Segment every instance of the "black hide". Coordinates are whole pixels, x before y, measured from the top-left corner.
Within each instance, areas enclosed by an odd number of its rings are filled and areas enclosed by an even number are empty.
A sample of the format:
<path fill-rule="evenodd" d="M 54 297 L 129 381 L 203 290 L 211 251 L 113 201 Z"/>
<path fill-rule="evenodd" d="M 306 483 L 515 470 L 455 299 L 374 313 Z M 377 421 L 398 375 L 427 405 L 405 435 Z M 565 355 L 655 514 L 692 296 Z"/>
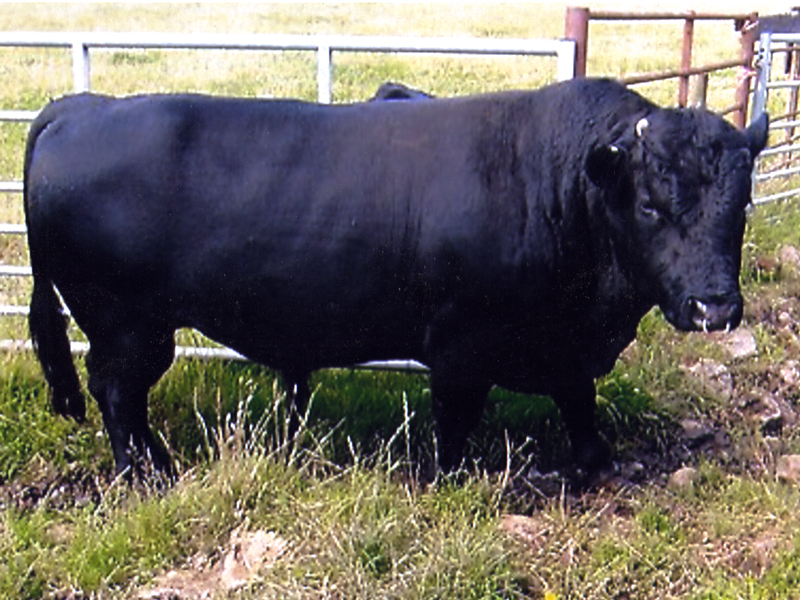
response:
<path fill-rule="evenodd" d="M 707 111 L 663 110 L 614 82 L 588 79 L 565 82 L 544 89 L 447 99 L 326 106 L 294 101 L 219 98 L 191 95 L 114 98 L 90 95 L 68 97 L 48 105 L 32 125 L 25 161 L 25 205 L 34 282 L 29 326 L 59 413 L 84 418 L 84 402 L 71 360 L 55 285 L 90 343 L 88 388 L 101 407 L 119 470 L 132 465 L 131 449 L 151 452 L 158 465 L 168 469 L 168 456 L 152 436 L 147 421 L 147 392 L 173 362 L 175 329 L 189 326 L 259 362 L 280 370 L 301 407 L 308 397 L 307 379 L 314 370 L 382 359 L 415 359 L 429 366 L 441 467 L 458 466 L 467 436 L 478 421 L 491 386 L 553 396 L 567 426 L 578 464 L 591 471 L 608 459 L 595 427 L 595 378 L 607 373 L 635 334 L 639 319 L 656 303 L 675 326 L 686 330 L 735 328 L 743 313 L 737 278 L 753 160 L 766 141 L 764 120 L 741 132 Z"/>

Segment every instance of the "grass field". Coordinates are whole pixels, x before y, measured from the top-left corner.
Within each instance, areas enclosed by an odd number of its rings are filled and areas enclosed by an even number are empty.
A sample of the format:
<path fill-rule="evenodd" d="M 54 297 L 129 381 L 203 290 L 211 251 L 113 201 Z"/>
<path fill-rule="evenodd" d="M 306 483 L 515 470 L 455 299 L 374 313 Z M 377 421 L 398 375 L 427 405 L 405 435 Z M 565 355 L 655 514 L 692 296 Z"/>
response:
<path fill-rule="evenodd" d="M 422 375 L 341 370 L 321 372 L 313 377 L 314 399 L 298 450 L 277 446 L 283 424 L 283 393 L 274 373 L 257 365 L 179 360 L 151 393 L 151 422 L 171 448 L 183 475 L 175 485 L 131 488 L 110 480 L 112 459 L 97 407 L 91 402 L 87 424 L 81 426 L 53 417 L 38 364 L 26 352 L 0 354 L 0 598 L 547 598 L 775 598 L 800 597 L 800 491 L 777 477 L 782 458 L 800 453 L 800 271 L 780 257 L 786 245 L 800 248 L 800 218 L 796 201 L 754 209 L 746 232 L 742 276 L 747 303 L 744 325 L 757 344 L 754 354 L 733 358 L 721 335 L 677 334 L 655 310 L 640 323 L 638 338 L 598 386 L 601 432 L 614 446 L 620 473 L 589 490 L 572 490 L 554 470 L 565 468 L 568 454 L 560 419 L 551 401 L 492 390 L 486 417 L 471 442 L 469 470 L 433 485 L 423 485 L 418 468 L 433 455 L 428 382 Z M 0 30 L 146 31 L 241 33 L 311 33 L 550 38 L 562 35 L 564 6 L 556 4 L 5 4 L 0 4 Z M 315 62 L 310 54 L 105 50 L 92 53 L 92 89 L 115 94 L 186 90 L 255 96 L 315 97 Z M 555 78 L 554 60 L 433 57 L 353 54 L 334 57 L 334 99 L 340 103 L 368 98 L 382 81 L 393 79 L 441 95 L 541 86 Z M 638 25 L 592 24 L 589 74 L 613 76 L 674 66 L 679 56 L 680 23 Z M 62 50 L 0 49 L 0 108 L 35 109 L 71 88 L 69 56 Z M 695 51 L 697 64 L 736 57 L 737 43 L 730 24 L 698 24 Z M 0 179 L 20 178 L 24 125 L 1 125 L 0 130 Z M 711 107 L 731 105 L 735 72 L 713 78 Z M 0 237 L 0 256 L 6 265 L 27 262 L 24 239 Z M 659 103 L 674 104 L 675 82 L 637 87 Z M 19 196 L 0 196 L 0 221 L 22 221 Z M 0 300 L 27 303 L 25 284 L 1 282 Z M 668 478 L 682 466 L 693 466 L 691 485 L 675 486 Z M 26 337 L 24 320 L 0 324 L 1 336 Z M 750 10 L 736 2 L 708 10 Z M 198 336 L 182 331 L 181 341 L 192 344 Z"/>

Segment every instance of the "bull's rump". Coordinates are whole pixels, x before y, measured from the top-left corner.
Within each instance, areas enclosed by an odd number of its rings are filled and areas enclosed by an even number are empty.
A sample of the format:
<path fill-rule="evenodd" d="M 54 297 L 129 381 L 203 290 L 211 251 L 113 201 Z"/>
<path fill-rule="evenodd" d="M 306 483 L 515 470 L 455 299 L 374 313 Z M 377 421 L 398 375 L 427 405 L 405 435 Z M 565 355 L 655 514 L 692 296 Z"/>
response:
<path fill-rule="evenodd" d="M 487 110 L 467 105 L 459 110 L 387 105 L 324 107 L 296 102 L 238 100 L 190 96 L 151 96 L 118 100 L 81 95 L 54 103 L 42 115 L 53 120 L 37 138 L 27 174 L 28 221 L 34 235 L 47 231 L 51 277 L 69 303 L 72 290 L 100 289 L 130 310 L 157 316 L 171 327 L 191 326 L 224 343 L 256 354 L 258 344 L 300 347 L 330 362 L 389 357 L 420 357 L 425 325 L 444 304 L 482 288 L 497 289 L 497 284 L 479 281 L 498 277 L 502 261 L 513 258 L 512 237 L 497 229 L 510 223 L 501 214 L 510 209 L 490 196 L 480 176 L 475 147 L 480 133 L 475 116 Z M 82 327 L 80 306 L 74 312 Z"/>

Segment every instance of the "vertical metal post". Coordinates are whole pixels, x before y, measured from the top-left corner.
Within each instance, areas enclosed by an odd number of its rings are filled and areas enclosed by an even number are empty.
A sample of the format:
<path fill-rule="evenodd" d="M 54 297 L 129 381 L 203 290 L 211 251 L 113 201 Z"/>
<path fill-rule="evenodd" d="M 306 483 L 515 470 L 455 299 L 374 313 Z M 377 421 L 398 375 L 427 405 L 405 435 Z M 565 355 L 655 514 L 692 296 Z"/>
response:
<path fill-rule="evenodd" d="M 587 72 L 588 29 L 589 25 L 590 13 L 588 8 L 580 7 L 568 7 L 566 10 L 565 21 L 565 38 L 570 39 L 575 41 L 574 77 L 585 77 Z"/>
<path fill-rule="evenodd" d="M 320 44 L 317 51 L 317 69 L 318 91 L 318 103 L 330 104 L 332 95 L 331 90 L 332 60 L 332 50 L 330 44 Z"/>
<path fill-rule="evenodd" d="M 706 108 L 707 104 L 707 94 L 709 79 L 709 73 L 703 73 L 695 76 L 694 79 L 694 85 L 692 89 L 692 96 L 690 104 L 693 108 Z"/>
<path fill-rule="evenodd" d="M 790 43 L 788 47 L 786 58 L 791 63 L 790 70 L 790 77 L 793 82 L 800 79 L 800 51 L 795 43 Z M 789 94 L 789 103 L 787 119 L 790 121 L 796 121 L 798 112 L 798 87 L 791 87 Z M 786 131 L 784 140 L 787 145 L 791 145 L 795 137 L 796 130 L 794 126 L 790 126 Z M 793 159 L 793 153 L 788 151 L 783 163 L 784 168 L 790 167 Z"/>
<path fill-rule="evenodd" d="M 750 82 L 753 75 L 753 65 L 755 56 L 756 26 L 758 19 L 758 13 L 752 13 L 749 18 L 740 24 L 740 54 L 743 65 L 736 92 L 735 100 L 739 108 L 734 114 L 734 122 L 736 126 L 742 128 L 746 127 L 751 83 Z M 766 95 L 759 111 L 753 110 L 753 116 L 757 117 L 765 109 L 766 103 Z M 767 81 L 769 81 L 769 70 L 771 66 L 767 65 Z M 762 91 L 766 94 L 765 86 Z M 762 45 L 762 54 L 765 49 Z M 764 40 L 762 35 L 762 44 Z"/>
<path fill-rule="evenodd" d="M 694 25 L 694 11 L 690 11 L 690 16 L 685 19 L 683 33 L 683 37 L 681 59 L 681 70 L 685 73 L 691 68 Z M 681 107 L 686 107 L 688 102 L 690 77 L 688 74 L 680 75 L 679 81 L 678 104 Z"/>
<path fill-rule="evenodd" d="M 753 100 L 752 115 L 752 120 L 758 117 L 766 108 L 768 90 L 767 85 L 770 80 L 772 56 L 771 51 L 771 33 L 767 32 L 761 35 L 759 46 L 759 55 L 757 64 L 756 81 Z"/>
<path fill-rule="evenodd" d="M 772 61 L 771 44 L 772 33 L 766 32 L 760 36 L 758 59 L 755 64 L 756 72 L 751 121 L 758 117 L 765 112 L 768 94 L 768 84 L 771 77 L 771 65 Z M 761 159 L 755 158 L 752 176 L 751 198 L 757 199 L 757 182 L 756 175 L 759 171 Z M 748 93 L 750 85 L 750 73 L 746 77 Z M 747 116 L 746 104 L 742 114 L 743 121 Z M 739 98 L 739 89 L 737 89 L 737 101 Z M 746 34 L 742 28 L 742 36 Z M 743 122 L 741 127 L 745 127 Z"/>
<path fill-rule="evenodd" d="M 563 81 L 575 78 L 575 63 L 576 43 L 572 40 L 559 40 L 556 54 L 557 62 L 557 81 Z"/>
<path fill-rule="evenodd" d="M 76 93 L 85 92 L 90 89 L 90 73 L 89 50 L 88 46 L 83 42 L 79 40 L 72 43 L 73 88 Z"/>

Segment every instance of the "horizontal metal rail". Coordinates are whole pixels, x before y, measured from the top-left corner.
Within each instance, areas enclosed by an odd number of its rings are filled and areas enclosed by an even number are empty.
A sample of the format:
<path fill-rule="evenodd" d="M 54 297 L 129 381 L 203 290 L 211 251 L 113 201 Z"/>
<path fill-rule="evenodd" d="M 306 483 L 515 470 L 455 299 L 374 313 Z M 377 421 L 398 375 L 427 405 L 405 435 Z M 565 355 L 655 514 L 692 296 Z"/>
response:
<path fill-rule="evenodd" d="M 19 110 L 0 110 L 0 121 L 15 122 L 30 122 L 37 116 L 39 111 Z"/>
<path fill-rule="evenodd" d="M 230 349 L 222 347 L 176 346 L 175 351 L 175 358 L 184 357 L 204 359 L 217 359 L 243 361 L 250 361 L 246 357 Z M 389 361 L 374 361 L 357 364 L 352 368 L 371 370 L 381 370 L 404 371 L 426 373 L 430 370 L 426 365 L 414 360 L 391 360 Z M 0 340 L 0 351 L 33 351 L 33 346 L 30 340 Z M 72 354 L 86 354 L 90 349 L 90 343 L 71 341 L 70 346 Z"/>
<path fill-rule="evenodd" d="M 766 84 L 766 88 L 769 90 L 780 89 L 785 89 L 796 88 L 800 87 L 800 80 L 781 80 L 777 81 L 773 81 Z"/>
<path fill-rule="evenodd" d="M 743 60 L 732 60 L 707 65 L 702 67 L 694 67 L 687 69 L 676 69 L 658 72 L 638 74 L 621 78 L 620 81 L 627 85 L 633 85 L 680 77 L 685 77 L 710 73 L 722 70 L 745 66 Z"/>
<path fill-rule="evenodd" d="M 800 144 L 793 144 L 795 145 L 783 146 L 779 146 L 763 150 L 759 155 L 759 158 L 781 154 L 785 153 L 789 153 L 796 152 L 800 151 Z"/>
<path fill-rule="evenodd" d="M 800 40 L 800 34 L 794 33 L 768 33 L 772 44 L 781 43 L 797 44 Z"/>
<path fill-rule="evenodd" d="M 19 181 L 13 181 L 11 182 L 8 181 L 4 182 L 0 182 L 0 192 L 11 193 L 23 193 L 23 182 Z"/>
<path fill-rule="evenodd" d="M 24 224 L 0 223 L 0 234 L 24 234 L 28 231 Z"/>
<path fill-rule="evenodd" d="M 622 21 L 635 20 L 640 21 L 683 20 L 724 20 L 745 21 L 751 18 L 751 14 L 700 12 L 689 11 L 683 12 L 659 12 L 645 13 L 614 11 L 597 11 L 591 10 L 591 20 L 614 21 Z"/>
<path fill-rule="evenodd" d="M 753 199 L 753 204 L 757 206 L 763 204 L 786 199 L 796 196 L 800 195 L 800 188 L 795 189 L 773 194 L 767 196 L 761 197 L 757 197 Z"/>
<path fill-rule="evenodd" d="M 430 38 L 361 36 L 252 34 L 246 35 L 208 34 L 120 33 L 88 32 L 80 33 L 55 32 L 0 32 L 0 46 L 13 47 L 64 47 L 72 49 L 73 65 L 73 85 L 76 92 L 90 89 L 89 49 L 177 49 L 236 50 L 316 51 L 317 57 L 318 101 L 324 103 L 331 102 L 331 83 L 332 55 L 334 51 L 352 52 L 469 54 L 476 55 L 520 55 L 551 56 L 557 58 L 557 80 L 564 80 L 574 77 L 575 41 L 569 40 L 507 39 L 485 38 Z"/>
<path fill-rule="evenodd" d="M 794 167 L 790 168 L 780 169 L 774 171 L 770 171 L 757 174 L 754 179 L 757 181 L 762 181 L 766 180 L 780 177 L 784 177 L 794 175 L 800 173 L 800 167 Z"/>
<path fill-rule="evenodd" d="M 0 276 L 28 277 L 32 275 L 32 271 L 30 267 L 26 266 L 20 266 L 0 265 Z"/>

